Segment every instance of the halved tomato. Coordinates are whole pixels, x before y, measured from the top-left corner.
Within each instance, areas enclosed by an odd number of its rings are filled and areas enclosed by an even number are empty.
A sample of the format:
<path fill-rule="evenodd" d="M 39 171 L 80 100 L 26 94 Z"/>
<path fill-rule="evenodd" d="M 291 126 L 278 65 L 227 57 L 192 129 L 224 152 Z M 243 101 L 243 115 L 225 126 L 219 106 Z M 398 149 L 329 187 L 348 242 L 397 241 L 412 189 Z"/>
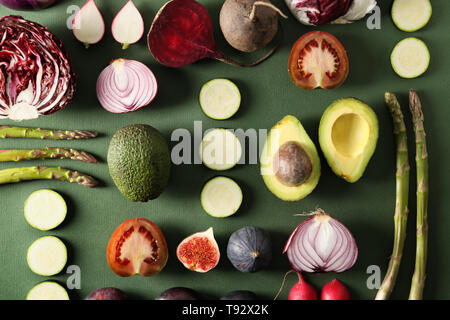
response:
<path fill-rule="evenodd" d="M 349 70 L 349 63 L 347 54 L 345 49 L 339 40 L 334 36 L 327 32 L 321 31 L 313 31 L 305 34 L 298 39 L 293 46 L 290 54 L 288 68 L 290 77 L 294 84 L 301 88 L 309 90 L 318 88 L 329 89 L 333 89 L 342 85 L 348 76 Z"/>
<path fill-rule="evenodd" d="M 141 218 L 137 218 L 128 220 L 121 224 L 112 235 L 109 241 L 107 249 L 107 261 L 109 266 L 113 272 L 120 276 L 125 277 L 131 276 L 135 274 L 139 274 L 143 276 L 152 276 L 157 274 L 165 267 L 168 257 L 168 249 L 165 237 L 157 225 L 147 219 Z"/>

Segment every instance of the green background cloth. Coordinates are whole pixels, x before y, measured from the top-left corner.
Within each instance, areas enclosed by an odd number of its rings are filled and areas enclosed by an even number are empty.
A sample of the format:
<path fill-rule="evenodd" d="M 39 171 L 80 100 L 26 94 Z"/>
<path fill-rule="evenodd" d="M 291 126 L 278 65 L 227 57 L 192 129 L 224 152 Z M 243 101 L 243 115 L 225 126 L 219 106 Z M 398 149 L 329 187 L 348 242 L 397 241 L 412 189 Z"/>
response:
<path fill-rule="evenodd" d="M 68 291 L 72 299 L 80 299 L 97 288 L 113 286 L 122 289 L 135 299 L 152 299 L 168 288 L 179 286 L 191 287 L 207 297 L 215 299 L 233 290 L 250 289 L 263 298 L 272 299 L 278 291 L 285 273 L 291 268 L 282 250 L 289 235 L 304 218 L 292 215 L 320 207 L 349 227 L 356 239 L 359 247 L 359 258 L 352 269 L 342 274 L 304 275 L 319 290 L 327 282 L 337 277 L 348 286 L 354 299 L 373 299 L 377 291 L 366 288 L 368 265 L 379 265 L 384 276 L 393 242 L 393 220 L 395 197 L 395 157 L 391 118 L 384 104 L 384 92 L 388 90 L 397 93 L 404 109 L 409 135 L 411 170 L 410 215 L 407 240 L 401 267 L 393 298 L 404 299 L 408 297 L 415 257 L 415 148 L 407 102 L 408 89 L 415 88 L 421 97 L 424 109 L 430 156 L 429 254 L 428 271 L 424 296 L 428 299 L 450 299 L 450 261 L 447 243 L 450 239 L 450 205 L 445 199 L 450 190 L 448 133 L 450 129 L 450 82 L 448 73 L 450 69 L 450 21 L 446 15 L 450 10 L 450 2 L 446 0 L 433 1 L 434 9 L 432 20 L 424 29 L 411 34 L 400 31 L 393 24 L 389 14 L 391 1 L 379 1 L 382 11 L 381 30 L 368 30 L 365 20 L 348 25 L 329 25 L 317 28 L 301 25 L 290 13 L 288 20 L 281 20 L 285 36 L 277 53 L 267 61 L 254 68 L 239 68 L 211 60 L 205 60 L 180 69 L 167 68 L 156 62 L 148 50 L 145 38 L 125 51 L 112 38 L 110 26 L 114 16 L 127 0 L 97 0 L 106 23 L 106 33 L 103 40 L 87 50 L 74 37 L 66 26 L 68 5 L 82 5 L 84 0 L 68 0 L 43 11 L 18 13 L 25 17 L 46 26 L 63 41 L 79 77 L 75 100 L 61 112 L 19 124 L 23 126 L 62 129 L 86 129 L 101 132 L 100 137 L 93 140 L 66 142 L 13 139 L 0 141 L 1 148 L 26 148 L 51 146 L 72 147 L 92 152 L 103 161 L 97 165 L 64 160 L 55 160 L 0 164 L 0 169 L 36 165 L 63 166 L 91 174 L 103 182 L 103 187 L 92 189 L 57 181 L 38 181 L 0 186 L 0 299 L 23 299 L 31 287 L 44 280 L 53 279 L 64 284 L 70 275 L 64 273 L 48 278 L 36 275 L 27 267 L 26 248 L 37 238 L 46 235 L 57 235 L 67 244 L 69 251 L 68 265 L 77 264 L 81 269 L 81 290 Z M 159 129 L 169 141 L 174 129 L 185 128 L 192 132 L 195 119 L 202 121 L 204 130 L 215 127 L 269 129 L 285 115 L 292 114 L 299 118 L 318 148 L 318 126 L 323 110 L 336 99 L 349 96 L 360 98 L 375 110 L 380 122 L 380 135 L 377 149 L 362 179 L 354 184 L 347 183 L 332 172 L 321 154 L 322 175 L 318 186 L 312 194 L 300 202 L 289 203 L 281 201 L 267 190 L 259 173 L 259 165 L 239 165 L 223 174 L 236 180 L 244 190 L 244 204 L 235 216 L 225 219 L 212 218 L 203 211 L 199 200 L 202 184 L 217 173 L 201 165 L 173 166 L 170 184 L 160 198 L 148 203 L 133 203 L 125 199 L 116 188 L 108 173 L 106 158 L 109 141 L 116 130 L 129 124 L 144 123 Z M 287 73 L 287 63 L 292 44 L 304 33 L 312 30 L 325 30 L 335 35 L 347 49 L 350 62 L 350 74 L 344 85 L 336 90 L 303 91 L 292 84 Z M 169 244 L 169 262 L 159 275 L 149 278 L 138 277 L 120 278 L 109 269 L 105 256 L 108 239 L 118 225 L 129 218 L 146 217 L 160 226 Z M 159 82 L 159 95 L 150 106 L 130 114 L 113 114 L 103 110 L 96 97 L 96 79 L 111 60 L 121 57 L 142 61 L 152 69 Z M 273 261 L 268 269 L 254 274 L 246 274 L 235 270 L 225 255 L 227 242 L 232 232 L 246 225 L 258 226 L 270 232 L 273 240 Z M 40 188 L 50 188 L 62 194 L 68 203 L 69 211 L 66 221 L 56 230 L 45 232 L 31 228 L 23 218 L 23 205 L 29 194 Z M 219 266 L 205 275 L 185 269 L 175 255 L 177 244 L 189 234 L 204 230 L 213 225 L 222 254 Z M 231 120 L 217 121 L 207 118 L 198 105 L 198 95 L 202 84 L 216 77 L 230 78 L 240 87 L 242 95 L 241 109 Z M 408 80 L 399 78 L 392 70 L 389 59 L 392 48 L 400 39 L 415 35 L 428 43 L 432 58 L 428 72 L 418 79 Z M 218 25 L 218 17 L 222 0 L 201 0 L 211 15 L 218 45 L 224 52 L 238 60 L 249 61 L 264 54 L 268 49 L 252 54 L 241 54 L 233 50 L 225 41 Z M 135 0 L 144 17 L 146 31 L 164 0 Z M 285 299 L 297 277 L 290 274 L 281 298 Z M 275 0 L 274 4 L 288 14 L 288 9 L 282 0 Z M 0 15 L 17 13 L 2 7 Z M 14 123 L 2 120 L 1 125 Z"/>

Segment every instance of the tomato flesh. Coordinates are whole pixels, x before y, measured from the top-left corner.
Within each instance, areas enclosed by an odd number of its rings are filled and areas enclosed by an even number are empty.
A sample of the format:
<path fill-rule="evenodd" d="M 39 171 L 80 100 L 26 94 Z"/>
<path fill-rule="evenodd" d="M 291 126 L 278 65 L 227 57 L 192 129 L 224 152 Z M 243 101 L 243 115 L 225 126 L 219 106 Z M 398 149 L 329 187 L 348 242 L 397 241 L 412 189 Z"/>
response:
<path fill-rule="evenodd" d="M 143 276 L 151 276 L 160 272 L 166 264 L 168 255 L 167 243 L 160 229 L 155 224 L 148 220 L 140 218 L 128 220 L 121 224 L 112 235 L 108 244 L 107 253 L 107 258 L 108 264 L 115 274 L 125 277 L 140 274 Z"/>
<path fill-rule="evenodd" d="M 290 77 L 294 84 L 301 88 L 309 90 L 318 88 L 329 89 L 333 89 L 342 85 L 348 76 L 349 68 L 348 56 L 343 46 L 336 37 L 326 32 L 320 31 L 312 31 L 299 38 L 295 43 L 291 51 L 288 68 Z"/>

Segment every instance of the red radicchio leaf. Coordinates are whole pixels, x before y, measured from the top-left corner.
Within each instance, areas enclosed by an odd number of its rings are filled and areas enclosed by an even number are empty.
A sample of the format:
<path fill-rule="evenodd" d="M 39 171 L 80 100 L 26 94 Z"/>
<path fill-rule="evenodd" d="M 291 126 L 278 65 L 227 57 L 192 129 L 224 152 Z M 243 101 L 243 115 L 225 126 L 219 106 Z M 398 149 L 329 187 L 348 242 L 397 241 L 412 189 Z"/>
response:
<path fill-rule="evenodd" d="M 292 13 L 304 24 L 313 25 L 317 26 L 326 24 L 331 22 L 346 14 L 351 6 L 352 2 L 351 0 L 285 0 Z"/>
<path fill-rule="evenodd" d="M 0 119 L 7 118 L 19 121 L 37 118 L 41 115 L 47 115 L 60 110 L 72 101 L 75 90 L 76 76 L 72 68 L 72 63 L 60 40 L 50 32 L 47 28 L 18 16 L 5 16 L 0 19 Z"/>

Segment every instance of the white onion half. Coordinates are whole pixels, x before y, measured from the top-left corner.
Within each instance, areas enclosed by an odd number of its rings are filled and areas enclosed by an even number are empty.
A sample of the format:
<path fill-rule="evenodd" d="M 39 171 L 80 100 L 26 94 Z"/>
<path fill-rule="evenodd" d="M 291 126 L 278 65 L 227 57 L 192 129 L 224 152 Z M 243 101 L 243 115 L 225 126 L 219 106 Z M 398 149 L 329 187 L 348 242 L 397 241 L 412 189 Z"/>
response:
<path fill-rule="evenodd" d="M 358 254 L 358 250 L 356 242 L 352 234 L 342 223 L 328 215 L 320 209 L 312 217 L 306 220 L 297 227 L 291 235 L 282 253 L 286 253 L 292 268 L 300 272 L 318 273 L 325 272 L 331 272 L 340 273 L 349 269 L 355 264 Z"/>
<path fill-rule="evenodd" d="M 138 61 L 123 59 L 117 59 L 102 71 L 97 81 L 97 96 L 99 101 L 103 108 L 112 113 L 126 113 L 133 112 L 151 103 L 157 94 L 158 86 L 157 81 L 152 71 L 144 64 Z"/>

